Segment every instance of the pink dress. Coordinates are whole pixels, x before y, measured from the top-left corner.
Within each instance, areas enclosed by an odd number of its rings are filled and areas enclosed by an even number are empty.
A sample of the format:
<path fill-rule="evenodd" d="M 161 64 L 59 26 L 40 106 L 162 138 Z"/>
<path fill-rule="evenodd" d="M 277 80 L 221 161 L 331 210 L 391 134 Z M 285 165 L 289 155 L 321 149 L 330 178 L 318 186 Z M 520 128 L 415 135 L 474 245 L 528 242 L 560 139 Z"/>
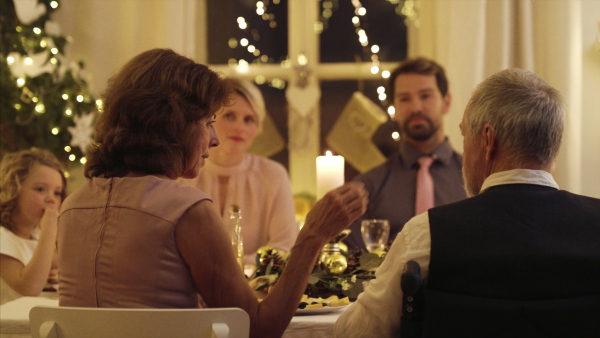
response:
<path fill-rule="evenodd" d="M 63 203 L 59 216 L 57 237 L 59 280 L 59 306 L 146 308 L 197 308 L 201 302 L 190 272 L 175 243 L 174 230 L 181 217 L 191 206 L 209 197 L 198 189 L 184 186 L 176 182 L 151 176 L 133 178 L 94 178 L 70 195 Z"/>

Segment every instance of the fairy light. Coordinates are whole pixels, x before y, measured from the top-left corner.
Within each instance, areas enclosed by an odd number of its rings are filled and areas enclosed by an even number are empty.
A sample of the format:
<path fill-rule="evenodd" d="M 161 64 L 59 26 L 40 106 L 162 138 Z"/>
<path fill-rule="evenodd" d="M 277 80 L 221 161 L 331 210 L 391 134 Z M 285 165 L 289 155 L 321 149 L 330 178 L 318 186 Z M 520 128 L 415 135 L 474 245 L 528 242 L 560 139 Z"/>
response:
<path fill-rule="evenodd" d="M 391 135 L 393 139 L 397 141 L 398 140 L 400 139 L 400 135 L 399 132 L 395 131 L 391 133 Z"/>
<path fill-rule="evenodd" d="M 74 161 L 76 160 L 76 156 L 74 154 L 70 154 L 72 155 L 69 155 L 68 159 L 73 162 Z"/>
<path fill-rule="evenodd" d="M 240 41 L 240 45 L 244 47 L 248 46 L 249 42 L 248 39 L 244 38 L 243 37 Z"/>
<path fill-rule="evenodd" d="M 238 45 L 238 40 L 235 38 L 230 38 L 228 41 L 228 46 L 233 49 L 237 47 Z"/>
<path fill-rule="evenodd" d="M 308 59 L 306 55 L 302 53 L 300 53 L 297 58 L 299 66 L 306 66 L 308 63 Z"/>
<path fill-rule="evenodd" d="M 67 146 L 64 147 L 65 152 L 71 152 L 72 148 L 71 147 L 67 145 Z"/>
<path fill-rule="evenodd" d="M 72 116 L 72 109 L 69 107 L 68 106 L 65 110 L 65 115 L 70 116 Z"/>
<path fill-rule="evenodd" d="M 40 114 L 42 114 L 46 112 L 45 106 L 44 104 L 40 102 L 41 103 L 36 104 L 35 109 L 36 112 Z"/>
<path fill-rule="evenodd" d="M 367 12 L 366 9 L 367 8 L 361 7 L 356 10 L 356 14 L 360 16 L 365 16 Z"/>
<path fill-rule="evenodd" d="M 58 2 L 56 1 L 51 1 L 50 4 L 51 8 L 55 9 L 58 8 Z"/>
<path fill-rule="evenodd" d="M 385 93 L 385 87 L 381 86 L 380 85 L 377 89 L 377 93 L 380 94 Z"/>
<path fill-rule="evenodd" d="M 83 103 L 84 99 L 83 95 L 77 95 L 76 100 L 81 103 L 82 101 Z"/>
<path fill-rule="evenodd" d="M 386 79 L 390 77 L 390 71 L 386 70 L 383 70 L 381 74 L 382 78 L 385 78 Z"/>
<path fill-rule="evenodd" d="M 247 28 L 247 24 L 244 17 L 239 17 L 238 16 L 237 21 L 239 28 L 243 30 Z"/>
<path fill-rule="evenodd" d="M 60 131 L 61 130 L 57 127 L 55 127 L 51 129 L 51 133 L 54 135 L 58 135 L 58 134 Z"/>
<path fill-rule="evenodd" d="M 15 61 L 14 57 L 10 56 L 8 56 L 7 59 L 7 63 L 10 65 L 12 65 Z"/>
<path fill-rule="evenodd" d="M 249 45 L 247 48 L 248 52 L 253 53 L 254 53 L 256 49 L 254 45 Z"/>
<path fill-rule="evenodd" d="M 389 106 L 387 110 L 388 115 L 392 118 L 395 116 L 395 107 L 393 106 Z"/>
<path fill-rule="evenodd" d="M 63 96 L 61 96 L 63 100 L 67 100 L 69 99 L 69 95 L 65 93 L 63 94 L 61 95 Z"/>
<path fill-rule="evenodd" d="M 25 80 L 22 78 L 18 78 L 16 81 L 17 86 L 19 87 L 23 87 L 25 83 Z"/>
<path fill-rule="evenodd" d="M 66 179 L 70 178 L 71 175 L 69 171 L 65 171 L 64 174 L 65 178 L 68 178 Z"/>
<path fill-rule="evenodd" d="M 261 85 L 265 83 L 266 81 L 266 77 L 263 75 L 257 75 L 254 80 L 256 84 Z"/>
<path fill-rule="evenodd" d="M 80 160 L 80 162 L 81 164 L 85 164 L 87 161 L 86 157 L 82 157 Z"/>
<path fill-rule="evenodd" d="M 20 110 L 22 108 L 21 104 L 17 103 L 14 105 L 14 107 L 16 110 Z"/>
<path fill-rule="evenodd" d="M 59 50 L 58 52 L 58 48 L 52 48 L 51 51 L 51 53 L 55 55 L 58 54 Z"/>
<path fill-rule="evenodd" d="M 28 65 L 32 65 L 33 63 L 33 59 L 32 61 L 31 57 L 26 57 L 24 61 L 25 64 Z"/>
<path fill-rule="evenodd" d="M 47 43 L 45 39 L 41 39 L 40 42 L 40 47 L 45 48 L 47 47 Z"/>
<path fill-rule="evenodd" d="M 34 27 L 33 30 L 34 33 L 38 35 L 41 34 L 42 30 L 40 28 L 36 27 Z"/>
<path fill-rule="evenodd" d="M 379 71 L 379 67 L 377 66 L 372 66 L 370 70 L 372 74 L 377 74 Z"/>
<path fill-rule="evenodd" d="M 38 98 L 37 97 L 33 97 L 31 98 L 32 102 L 37 103 L 38 102 Z"/>
<path fill-rule="evenodd" d="M 377 54 L 379 52 L 380 48 L 378 45 L 375 45 L 371 46 L 371 51 L 373 54 Z"/>
<path fill-rule="evenodd" d="M 51 64 L 57 64 L 58 62 L 58 60 L 54 57 L 53 56 L 50 60 Z"/>
<path fill-rule="evenodd" d="M 22 31 L 22 27 L 21 26 L 17 26 L 16 28 L 15 26 L 15 30 L 19 33 L 23 32 Z"/>
<path fill-rule="evenodd" d="M 239 73 L 248 73 L 249 70 L 249 66 L 248 62 L 242 59 L 240 61 L 239 59 L 236 69 Z"/>
<path fill-rule="evenodd" d="M 378 96 L 379 100 L 381 101 L 385 101 L 387 97 L 388 96 L 384 93 L 380 93 Z"/>

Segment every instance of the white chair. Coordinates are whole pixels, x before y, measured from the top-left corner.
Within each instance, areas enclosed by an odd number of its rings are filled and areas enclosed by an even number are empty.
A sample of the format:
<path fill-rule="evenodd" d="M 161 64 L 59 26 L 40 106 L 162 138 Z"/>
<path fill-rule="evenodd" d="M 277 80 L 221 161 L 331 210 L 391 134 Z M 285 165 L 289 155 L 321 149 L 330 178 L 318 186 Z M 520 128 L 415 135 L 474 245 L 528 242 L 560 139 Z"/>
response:
<path fill-rule="evenodd" d="M 249 334 L 249 315 L 240 308 L 182 309 L 141 309 L 107 308 L 57 307 L 36 306 L 29 312 L 31 335 L 35 338 L 68 338 L 121 337 L 125 338 L 172 337 L 216 337 L 247 338 Z"/>

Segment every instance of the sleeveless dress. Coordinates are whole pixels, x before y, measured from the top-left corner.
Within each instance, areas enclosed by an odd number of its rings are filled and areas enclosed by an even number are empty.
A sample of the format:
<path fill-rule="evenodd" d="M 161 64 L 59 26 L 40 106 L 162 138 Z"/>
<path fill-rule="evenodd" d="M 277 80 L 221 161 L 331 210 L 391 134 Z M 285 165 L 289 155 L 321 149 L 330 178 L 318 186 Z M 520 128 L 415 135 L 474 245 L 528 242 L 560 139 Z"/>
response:
<path fill-rule="evenodd" d="M 134 177 L 94 178 L 73 193 L 64 201 L 59 215 L 57 236 L 59 281 L 59 306 L 143 308 L 199 308 L 202 303 L 189 270 L 176 245 L 174 231 L 181 216 L 192 206 L 200 201 L 209 199 L 206 194 L 197 189 L 184 186 L 175 181 L 150 176 Z"/>

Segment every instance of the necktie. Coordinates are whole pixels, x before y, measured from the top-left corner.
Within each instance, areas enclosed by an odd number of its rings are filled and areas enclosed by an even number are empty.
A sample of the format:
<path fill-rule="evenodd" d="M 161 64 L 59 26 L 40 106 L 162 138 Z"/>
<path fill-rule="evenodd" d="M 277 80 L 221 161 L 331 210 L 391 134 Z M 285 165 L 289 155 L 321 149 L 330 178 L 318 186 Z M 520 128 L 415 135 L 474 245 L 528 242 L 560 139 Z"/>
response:
<path fill-rule="evenodd" d="M 417 175 L 415 209 L 415 215 L 417 215 L 427 211 L 434 206 L 434 189 L 433 180 L 429 170 L 430 165 L 435 161 L 431 156 L 423 156 L 418 159 L 420 166 Z"/>

